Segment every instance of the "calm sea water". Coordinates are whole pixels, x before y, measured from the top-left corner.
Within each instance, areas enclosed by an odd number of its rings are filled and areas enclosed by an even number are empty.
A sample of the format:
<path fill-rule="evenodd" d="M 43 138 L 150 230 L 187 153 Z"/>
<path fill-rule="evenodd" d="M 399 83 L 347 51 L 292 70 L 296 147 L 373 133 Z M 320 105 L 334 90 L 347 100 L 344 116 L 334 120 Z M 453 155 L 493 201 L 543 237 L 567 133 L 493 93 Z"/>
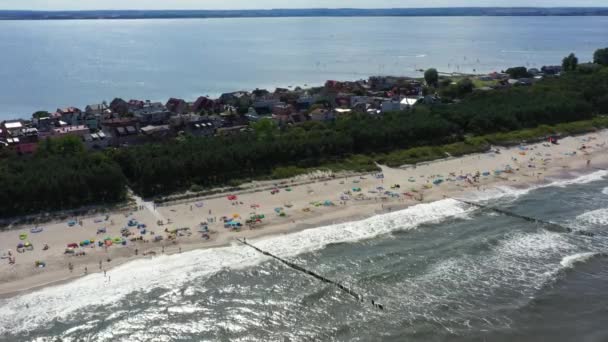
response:
<path fill-rule="evenodd" d="M 596 48 L 608 46 L 608 17 L 431 17 L 427 18 L 278 18 L 190 20 L 0 21 L 0 120 L 15 117 L 29 117 L 35 110 L 50 110 L 69 105 L 83 106 L 119 97 L 166 101 L 170 97 L 181 97 L 192 100 L 201 95 L 217 95 L 223 92 L 260 87 L 318 85 L 328 79 L 353 80 L 378 74 L 417 75 L 416 69 L 434 67 L 442 71 L 483 72 L 498 71 L 514 65 L 537 67 L 548 64 L 559 64 L 563 56 L 575 51 L 583 61 L 590 60 Z"/>
<path fill-rule="evenodd" d="M 111 271 L 111 284 L 100 275 L 91 275 L 70 283 L 9 299 L 0 300 L 0 341 L 7 341 L 131 341 L 558 341 L 608 341 L 608 256 L 608 172 L 601 172 L 531 190 L 500 189 L 484 196 L 485 203 L 595 233 L 593 237 L 570 233 L 558 233 L 525 221 L 471 208 L 451 200 L 445 200 L 353 223 L 331 226 L 251 242 L 256 245 L 346 284 L 370 299 L 374 298 L 385 306 L 384 312 L 356 301 L 333 287 L 290 269 L 243 246 L 204 250 L 129 263 Z"/>

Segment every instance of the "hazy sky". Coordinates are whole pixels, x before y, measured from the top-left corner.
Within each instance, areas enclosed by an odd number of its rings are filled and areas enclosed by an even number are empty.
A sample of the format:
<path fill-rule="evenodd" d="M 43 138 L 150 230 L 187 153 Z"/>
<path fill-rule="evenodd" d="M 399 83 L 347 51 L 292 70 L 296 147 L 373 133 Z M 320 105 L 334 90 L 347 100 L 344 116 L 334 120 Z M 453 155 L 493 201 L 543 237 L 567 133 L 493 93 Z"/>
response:
<path fill-rule="evenodd" d="M 288 8 L 337 7 L 373 8 L 392 7 L 452 7 L 475 6 L 500 6 L 504 7 L 523 6 L 542 6 L 546 7 L 565 6 L 608 6 L 608 0 L 0 0 L 0 9 L 72 10 L 87 9 L 241 9 L 264 8 Z"/>

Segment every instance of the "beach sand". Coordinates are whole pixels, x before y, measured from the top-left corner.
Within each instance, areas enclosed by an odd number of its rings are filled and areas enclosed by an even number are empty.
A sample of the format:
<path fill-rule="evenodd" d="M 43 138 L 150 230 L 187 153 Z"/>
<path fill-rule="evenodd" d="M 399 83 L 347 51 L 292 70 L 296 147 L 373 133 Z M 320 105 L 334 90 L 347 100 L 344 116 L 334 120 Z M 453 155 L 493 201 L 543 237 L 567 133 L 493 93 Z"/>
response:
<path fill-rule="evenodd" d="M 274 194 L 269 191 L 226 194 L 156 207 L 152 203 L 136 198 L 138 210 L 130 213 L 115 213 L 84 218 L 73 218 L 77 223 L 71 228 L 66 221 L 43 224 L 41 233 L 30 233 L 31 226 L 16 227 L 0 233 L 0 295 L 6 297 L 37 288 L 70 280 L 84 275 L 86 269 L 88 273 L 107 271 L 110 277 L 112 268 L 137 258 L 151 258 L 155 255 L 181 253 L 195 249 L 216 247 L 234 243 L 236 238 L 258 238 L 262 236 L 288 233 L 331 224 L 358 220 L 381 213 L 398 210 L 423 202 L 429 202 L 448 197 L 461 197 L 468 193 L 489 191 L 500 186 L 527 187 L 564 177 L 571 177 L 592 172 L 608 164 L 608 130 L 595 133 L 561 139 L 558 146 L 545 143 L 531 144 L 524 147 L 500 148 L 500 154 L 492 152 L 448 159 L 396 169 L 382 166 L 383 178 L 377 178 L 375 174 L 315 182 L 309 184 L 292 186 L 288 192 L 284 187 Z M 75 249 L 87 253 L 83 257 L 64 254 L 68 244 L 87 240 L 121 237 L 120 232 L 131 218 L 147 226 L 143 239 L 148 241 L 127 242 L 126 246 L 116 245 L 105 248 L 97 245 Z M 170 242 L 165 230 L 189 227 L 191 235 L 178 236 Z M 237 231 L 226 228 L 220 218 L 225 216 L 243 223 L 243 227 Z M 252 228 L 244 224 L 251 214 L 265 215 L 262 223 Z M 21 253 L 16 252 L 17 243 L 29 241 L 35 249 Z M 210 231 L 209 240 L 204 240 L 199 230 L 201 222 L 206 222 Z M 480 172 L 479 182 L 470 182 L 459 177 L 469 175 L 468 179 Z M 126 239 L 140 236 L 139 230 L 132 226 L 129 230 L 135 234 Z M 512 172 L 495 175 L 494 170 L 505 170 L 510 167 Z M 43 268 L 35 267 L 35 261 L 42 261 L 47 265 Z M 8 251 L 16 260 L 14 264 L 9 264 Z M 229 201 L 227 195 L 237 195 L 237 201 Z M 385 191 L 397 193 L 399 197 L 384 195 Z M 103 234 L 96 234 L 98 227 L 108 230 Z M 153 242 L 155 236 L 163 236 L 162 242 Z M 285 216 L 280 216 L 274 208 L 280 208 Z M 28 234 L 26 240 L 20 240 L 20 234 Z M 43 251 L 44 243 L 49 245 L 49 250 Z M 334 205 L 321 205 L 330 200 Z M 440 184 L 432 184 L 439 179 L 444 181 Z M 392 189 L 396 183 L 401 187 Z M 482 176 L 485 171 L 491 175 Z M 157 221 L 164 221 L 160 227 Z"/>

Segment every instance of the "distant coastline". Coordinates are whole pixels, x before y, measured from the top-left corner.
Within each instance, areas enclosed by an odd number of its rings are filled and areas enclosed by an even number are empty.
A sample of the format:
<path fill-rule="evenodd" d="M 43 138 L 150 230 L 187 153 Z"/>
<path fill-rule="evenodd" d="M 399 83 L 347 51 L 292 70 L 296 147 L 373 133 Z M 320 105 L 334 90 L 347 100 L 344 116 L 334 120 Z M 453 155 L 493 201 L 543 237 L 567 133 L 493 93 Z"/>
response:
<path fill-rule="evenodd" d="M 337 9 L 322 8 L 308 9 L 279 9 L 257 10 L 97 10 L 75 11 L 43 11 L 21 10 L 0 10 L 0 20 L 64 20 L 85 19 L 89 20 L 96 19 L 176 19 L 199 18 L 269 18 L 292 17 L 349 17 L 418 16 L 608 16 L 608 7 L 553 7 L 549 8 L 537 7 L 460 7 L 456 8 L 402 8 L 368 9 L 341 8 Z"/>

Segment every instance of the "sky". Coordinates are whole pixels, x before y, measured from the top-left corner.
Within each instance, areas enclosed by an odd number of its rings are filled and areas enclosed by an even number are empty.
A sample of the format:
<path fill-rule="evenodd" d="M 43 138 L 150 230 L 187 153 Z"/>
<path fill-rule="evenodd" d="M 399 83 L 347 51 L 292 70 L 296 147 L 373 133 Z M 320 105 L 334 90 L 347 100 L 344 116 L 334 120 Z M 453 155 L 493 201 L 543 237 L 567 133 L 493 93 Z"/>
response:
<path fill-rule="evenodd" d="M 608 0 L 0 0 L 0 9 L 14 10 L 19 9 L 42 10 L 80 10 L 103 9 L 257 9 L 280 8 L 334 8 L 347 7 L 351 8 L 432 7 L 475 7 L 479 6 L 512 7 L 520 6 L 531 7 L 545 7 L 574 6 L 578 7 L 593 6 L 601 7 L 608 6 Z"/>

